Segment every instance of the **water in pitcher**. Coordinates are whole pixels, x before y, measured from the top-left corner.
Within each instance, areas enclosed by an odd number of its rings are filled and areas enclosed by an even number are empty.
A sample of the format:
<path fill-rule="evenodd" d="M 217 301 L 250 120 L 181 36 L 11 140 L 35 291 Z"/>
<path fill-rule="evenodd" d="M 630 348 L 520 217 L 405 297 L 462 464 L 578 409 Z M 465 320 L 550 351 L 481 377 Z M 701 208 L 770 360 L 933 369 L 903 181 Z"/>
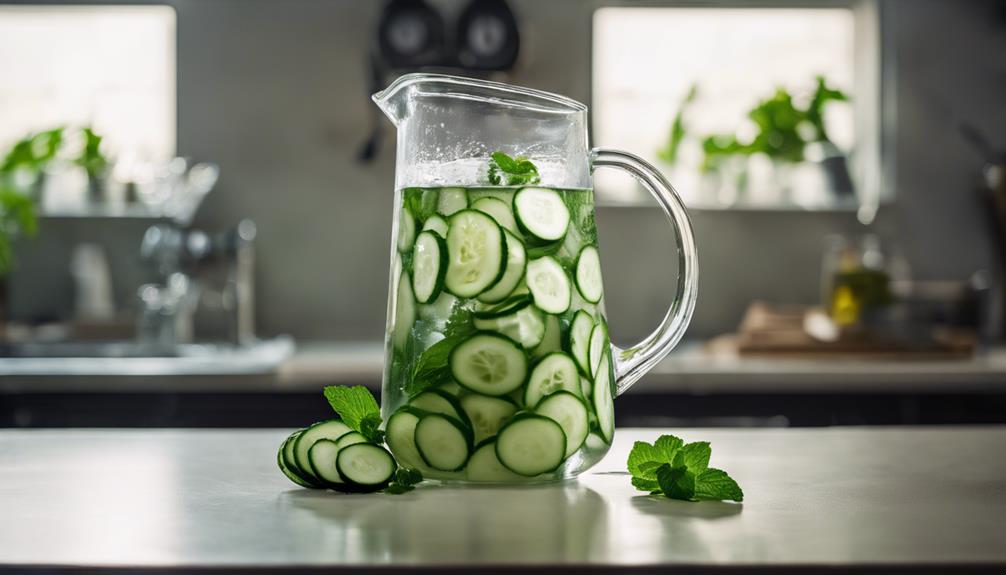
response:
<path fill-rule="evenodd" d="M 614 432 L 612 367 L 598 254 L 592 190 L 545 187 L 407 187 L 397 190 L 390 293 L 382 408 L 387 424 L 387 442 L 401 464 L 421 470 L 426 478 L 497 483 L 554 480 L 573 476 L 597 462 L 606 453 Z"/>

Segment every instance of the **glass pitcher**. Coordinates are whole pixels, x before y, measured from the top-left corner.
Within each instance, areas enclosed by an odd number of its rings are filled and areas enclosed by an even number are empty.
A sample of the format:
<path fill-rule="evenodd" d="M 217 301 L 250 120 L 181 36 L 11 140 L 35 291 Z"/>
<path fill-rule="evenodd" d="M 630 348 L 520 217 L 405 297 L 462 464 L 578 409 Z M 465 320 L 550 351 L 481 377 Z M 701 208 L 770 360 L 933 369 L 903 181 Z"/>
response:
<path fill-rule="evenodd" d="M 689 323 L 697 294 L 697 255 L 689 219 L 680 198 L 663 176 L 645 161 L 622 151 L 588 148 L 587 106 L 559 95 L 499 83 L 442 75 L 409 73 L 372 97 L 397 127 L 395 201 L 382 406 L 387 443 L 401 464 L 418 469 L 430 480 L 495 483 L 536 482 L 572 478 L 601 460 L 614 436 L 613 398 L 626 390 L 676 345 Z M 661 323 L 648 338 L 625 350 L 609 343 L 594 216 L 591 170 L 607 166 L 628 171 L 651 192 L 677 231 L 677 294 Z"/>

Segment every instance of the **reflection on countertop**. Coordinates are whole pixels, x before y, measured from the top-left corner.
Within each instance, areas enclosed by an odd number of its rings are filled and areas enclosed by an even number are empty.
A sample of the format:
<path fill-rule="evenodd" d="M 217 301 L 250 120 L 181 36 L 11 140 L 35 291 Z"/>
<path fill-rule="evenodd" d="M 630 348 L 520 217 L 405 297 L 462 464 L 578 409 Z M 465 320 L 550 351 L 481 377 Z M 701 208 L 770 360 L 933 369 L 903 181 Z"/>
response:
<path fill-rule="evenodd" d="M 198 354 L 188 358 L 150 358 L 0 359 L 0 392 L 105 391 L 246 391 L 298 392 L 315 390 L 323 384 L 364 384 L 376 388 L 380 385 L 383 363 L 383 346 L 377 342 L 315 341 L 293 343 L 288 340 L 274 340 L 267 345 L 231 354 Z M 896 360 L 788 359 L 745 357 L 722 352 L 710 353 L 702 342 L 685 342 L 627 393 L 691 394 L 698 395 L 750 393 L 1006 393 L 1006 347 L 996 347 L 968 360 Z"/>

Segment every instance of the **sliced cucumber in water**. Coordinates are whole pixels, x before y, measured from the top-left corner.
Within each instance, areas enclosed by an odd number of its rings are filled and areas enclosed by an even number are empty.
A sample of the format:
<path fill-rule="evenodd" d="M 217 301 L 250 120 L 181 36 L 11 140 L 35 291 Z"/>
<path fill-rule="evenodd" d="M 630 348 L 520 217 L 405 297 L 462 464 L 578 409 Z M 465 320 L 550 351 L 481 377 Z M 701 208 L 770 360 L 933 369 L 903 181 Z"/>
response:
<path fill-rule="evenodd" d="M 474 297 L 496 283 L 506 270 L 507 250 L 504 231 L 494 220 L 484 213 L 472 210 L 463 210 L 451 217 L 447 239 L 448 257 L 448 265 L 445 280 L 445 287 L 452 293 L 460 297 Z"/>
<path fill-rule="evenodd" d="M 542 398 L 560 391 L 566 391 L 578 396 L 580 392 L 579 374 L 575 362 L 566 353 L 556 352 L 550 354 L 539 360 L 532 370 L 527 382 L 524 395 L 524 404 L 530 408 L 534 408 Z"/>
<path fill-rule="evenodd" d="M 543 243 L 560 240 L 566 233 L 570 220 L 570 214 L 562 197 L 557 191 L 543 188 L 524 188 L 517 192 L 513 200 L 515 216 L 519 227 L 528 235 Z"/>
<path fill-rule="evenodd" d="M 436 299 L 442 290 L 447 269 L 447 251 L 446 242 L 442 237 L 431 231 L 424 231 L 417 236 L 413 251 L 413 270 L 412 285 L 415 298 L 420 304 L 425 304 Z"/>
<path fill-rule="evenodd" d="M 508 231 L 504 230 L 507 252 L 507 258 L 506 267 L 503 274 L 496 283 L 478 296 L 479 301 L 486 303 L 494 303 L 502 301 L 512 294 L 524 277 L 527 259 L 526 253 L 523 243 L 513 234 Z"/>
<path fill-rule="evenodd" d="M 353 431 L 339 419 L 331 419 L 316 423 L 307 428 L 297 437 L 294 449 L 294 457 L 297 464 L 297 468 L 306 478 L 315 480 L 319 479 L 312 471 L 309 455 L 309 451 L 316 441 L 324 439 L 335 441 L 348 432 Z"/>
<path fill-rule="evenodd" d="M 416 315 L 416 305 L 411 280 L 409 274 L 403 272 L 400 277 L 396 298 L 396 310 L 394 328 L 392 334 L 394 346 L 401 351 L 407 344 Z"/>
<path fill-rule="evenodd" d="M 611 444 L 614 432 L 613 395 L 611 387 L 611 373 L 609 359 L 611 355 L 606 353 L 600 360 L 598 370 L 595 376 L 592 397 L 595 412 L 600 432 L 605 442 Z"/>
<path fill-rule="evenodd" d="M 581 251 L 577 260 L 575 276 L 577 288 L 581 296 L 587 301 L 596 304 L 603 298 L 603 290 L 599 258 L 597 249 L 592 246 L 587 246 Z"/>
<path fill-rule="evenodd" d="M 454 188 L 446 188 L 439 191 L 439 195 L 437 211 L 444 217 L 448 217 L 453 215 L 458 212 L 467 208 L 467 196 L 464 189 Z"/>
<path fill-rule="evenodd" d="M 439 414 L 429 414 L 421 417 L 415 428 L 415 443 L 424 462 L 432 468 L 443 471 L 455 471 L 463 468 L 471 452 L 472 442 L 471 431 L 458 421 L 453 418 Z"/>
<path fill-rule="evenodd" d="M 488 441 L 478 446 L 471 456 L 466 466 L 466 478 L 470 481 L 492 483 L 510 483 L 523 481 L 524 477 L 509 470 L 500 462 L 496 454 L 495 441 Z"/>
<path fill-rule="evenodd" d="M 541 400 L 535 409 L 535 413 L 549 418 L 558 423 L 563 430 L 566 437 L 566 448 L 564 458 L 570 457 L 583 443 L 588 433 L 589 427 L 588 412 L 586 407 L 579 397 L 566 391 L 561 391 L 548 396 Z"/>
<path fill-rule="evenodd" d="M 330 485 L 337 485 L 343 483 L 343 479 L 339 474 L 336 464 L 337 457 L 340 450 L 336 441 L 328 439 L 320 439 L 311 446 L 308 452 L 308 456 L 311 467 L 312 474 L 320 480 L 323 484 Z"/>
<path fill-rule="evenodd" d="M 488 332 L 479 332 L 459 344 L 451 351 L 449 363 L 452 374 L 457 382 L 469 390 L 487 395 L 498 396 L 504 395 L 518 388 L 522 385 L 527 374 L 527 359 L 521 348 L 512 340 L 503 336 Z"/>
<path fill-rule="evenodd" d="M 535 305 L 541 310 L 551 314 L 562 314 L 569 309 L 571 298 L 571 288 L 569 279 L 564 269 L 554 258 L 548 256 L 533 260 L 527 264 L 526 281 Z"/>
<path fill-rule="evenodd" d="M 475 201 L 471 204 L 471 208 L 475 210 L 481 211 L 489 215 L 502 227 L 512 233 L 519 233 L 511 208 L 507 203 L 497 198 L 489 197 L 484 197 Z"/>
<path fill-rule="evenodd" d="M 399 226 L 397 242 L 397 247 L 400 252 L 406 252 L 410 250 L 415 239 L 416 231 L 416 224 L 415 217 L 407 208 L 403 207 L 400 212 L 399 217 Z"/>
<path fill-rule="evenodd" d="M 425 222 L 421 231 L 432 231 L 446 239 L 448 228 L 448 223 L 444 218 L 435 214 L 429 217 Z"/>
<path fill-rule="evenodd" d="M 460 398 L 460 404 L 471 424 L 474 435 L 474 441 L 477 445 L 488 438 L 495 436 L 505 421 L 509 420 L 516 412 L 518 408 L 512 401 L 506 398 L 495 397 L 478 394 L 470 394 Z"/>
<path fill-rule="evenodd" d="M 587 375 L 592 375 L 592 365 L 590 361 L 590 347 L 591 335 L 595 325 L 593 317 L 586 311 L 580 310 L 576 312 L 571 324 L 569 338 L 569 349 L 581 371 Z"/>
<path fill-rule="evenodd" d="M 469 419 L 458 400 L 452 395 L 441 389 L 431 389 L 420 393 L 409 401 L 409 405 L 415 408 L 426 412 L 443 414 L 454 418 L 461 422 L 466 426 L 471 427 L 471 423 Z"/>
<path fill-rule="evenodd" d="M 498 303 L 490 305 L 483 304 L 473 313 L 473 317 L 477 319 L 491 319 L 498 318 L 510 315 L 532 304 L 532 300 L 529 294 L 525 293 L 523 294 L 513 294 L 502 301 Z"/>
<path fill-rule="evenodd" d="M 545 321 L 545 332 L 540 343 L 531 352 L 533 358 L 540 358 L 550 353 L 561 350 L 562 340 L 562 329 L 559 318 L 554 315 L 547 315 Z"/>
<path fill-rule="evenodd" d="M 514 418 L 500 430 L 495 443 L 496 456 L 505 467 L 520 475 L 530 477 L 553 471 L 561 465 L 564 459 L 566 444 L 566 438 L 561 426 L 551 419 L 536 415 L 527 415 Z"/>
<path fill-rule="evenodd" d="M 420 418 L 425 412 L 404 406 L 391 415 L 387 422 L 385 440 L 397 459 L 403 466 L 423 470 L 427 469 L 415 443 L 415 428 Z"/>
<path fill-rule="evenodd" d="M 543 313 L 533 306 L 526 306 L 513 313 L 490 319 L 481 319 L 477 317 L 472 322 L 477 329 L 497 332 L 513 340 L 526 349 L 530 349 L 540 344 L 546 332 L 546 325 Z"/>
<path fill-rule="evenodd" d="M 581 376 L 580 379 L 580 383 L 581 397 L 588 401 L 592 397 L 592 392 L 593 382 L 585 377 Z"/>
<path fill-rule="evenodd" d="M 589 352 L 590 372 L 592 377 L 596 378 L 598 371 L 598 366 L 604 353 L 609 348 L 609 341 L 607 327 L 602 319 L 593 329 L 590 337 Z"/>
<path fill-rule="evenodd" d="M 345 482 L 362 491 L 375 491 L 381 489 L 389 484 L 394 476 L 397 465 L 391 454 L 381 446 L 369 443 L 358 443 L 340 449 L 337 456 L 336 465 L 339 474 Z"/>

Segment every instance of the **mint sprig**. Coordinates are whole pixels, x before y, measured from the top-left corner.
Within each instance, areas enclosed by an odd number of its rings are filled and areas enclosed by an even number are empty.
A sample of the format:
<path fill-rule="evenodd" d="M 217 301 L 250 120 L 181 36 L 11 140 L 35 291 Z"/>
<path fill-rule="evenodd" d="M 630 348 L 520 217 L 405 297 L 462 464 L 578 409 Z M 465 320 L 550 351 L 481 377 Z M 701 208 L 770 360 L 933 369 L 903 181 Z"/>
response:
<path fill-rule="evenodd" d="M 423 481 L 423 476 L 421 472 L 415 469 L 400 467 L 396 472 L 394 481 L 385 488 L 384 492 L 388 494 L 402 494 L 415 489 L 415 485 Z"/>
<path fill-rule="evenodd" d="M 743 501 L 743 490 L 725 471 L 708 467 L 712 449 L 708 442 L 697 442 L 685 444 L 683 440 L 671 435 L 662 435 L 655 443 L 635 442 L 629 456 L 627 464 L 632 477 L 632 485 L 640 490 L 663 495 L 669 498 L 689 501 L 722 500 Z"/>
<path fill-rule="evenodd" d="M 379 407 L 372 393 L 364 386 L 325 386 L 324 395 L 333 409 L 349 428 L 360 433 L 369 441 L 375 443 L 383 443 L 384 433 L 380 429 L 382 422 Z"/>
<path fill-rule="evenodd" d="M 502 152 L 498 151 L 491 154 L 491 158 L 488 170 L 488 179 L 491 185 L 506 185 L 510 186 L 540 183 L 540 177 L 537 167 L 525 157 L 512 157 Z"/>

